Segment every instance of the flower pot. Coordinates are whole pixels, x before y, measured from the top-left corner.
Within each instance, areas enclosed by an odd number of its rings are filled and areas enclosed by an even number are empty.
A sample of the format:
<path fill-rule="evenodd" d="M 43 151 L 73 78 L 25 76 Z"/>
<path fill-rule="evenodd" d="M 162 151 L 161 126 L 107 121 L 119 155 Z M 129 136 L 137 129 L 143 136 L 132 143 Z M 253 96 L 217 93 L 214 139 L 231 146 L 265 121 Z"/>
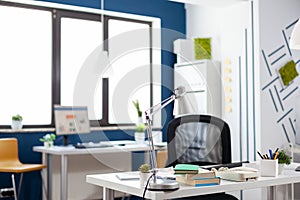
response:
<path fill-rule="evenodd" d="M 144 188 L 146 185 L 148 180 L 151 175 L 151 174 L 149 171 L 148 173 L 140 172 L 140 184 L 141 188 Z"/>
<path fill-rule="evenodd" d="M 136 142 L 136 143 L 141 144 L 143 144 L 145 141 L 145 133 L 143 132 L 135 132 L 134 137 L 134 138 Z"/>
<path fill-rule="evenodd" d="M 11 128 L 14 130 L 21 130 L 22 128 L 22 121 L 12 120 L 12 123 Z"/>
<path fill-rule="evenodd" d="M 278 164 L 278 173 L 279 175 L 283 173 L 282 172 L 285 166 L 285 164 Z"/>
<path fill-rule="evenodd" d="M 136 125 L 143 123 L 143 118 L 142 117 L 138 117 Z"/>
<path fill-rule="evenodd" d="M 44 147 L 49 147 L 47 148 L 52 147 L 54 146 L 53 141 L 45 141 L 44 143 Z"/>

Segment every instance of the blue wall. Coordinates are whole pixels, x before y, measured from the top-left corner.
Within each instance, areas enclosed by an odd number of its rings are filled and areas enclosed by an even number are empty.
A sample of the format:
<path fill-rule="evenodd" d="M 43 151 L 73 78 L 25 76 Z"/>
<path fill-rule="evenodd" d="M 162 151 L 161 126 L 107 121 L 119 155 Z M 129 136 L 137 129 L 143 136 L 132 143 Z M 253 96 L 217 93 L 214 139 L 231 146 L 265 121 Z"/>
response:
<path fill-rule="evenodd" d="M 176 56 L 172 53 L 173 49 L 173 41 L 179 38 L 185 38 L 185 10 L 183 4 L 172 2 L 165 0 L 105 0 L 105 9 L 108 10 L 136 14 L 157 17 L 161 19 L 162 33 L 162 65 L 164 66 L 162 72 L 162 99 L 168 98 L 171 94 L 173 86 L 173 66 L 176 61 Z M 0 138 L 11 137 L 15 137 L 19 139 L 20 160 L 27 163 L 41 163 L 41 154 L 32 151 L 32 146 L 41 145 L 38 139 L 47 133 L 6 133 L 0 133 Z M 40 200 L 42 191 L 42 182 L 39 173 L 34 172 L 24 175 L 24 182 L 21 193 L 21 199 L 32 200 Z M 79 141 L 84 141 L 99 140 L 107 137 L 110 140 L 133 139 L 133 131 L 99 131 L 81 137 L 75 136 L 69 137 L 70 143 L 75 143 Z M 52 2 L 100 9 L 100 0 L 50 0 L 46 2 Z M 164 128 L 163 131 L 165 134 L 166 125 L 172 118 L 172 111 L 173 105 L 168 105 L 163 115 Z M 0 178 L 0 188 L 11 186 L 10 175 L 1 173 Z M 55 144 L 62 144 L 62 138 L 58 137 Z"/>

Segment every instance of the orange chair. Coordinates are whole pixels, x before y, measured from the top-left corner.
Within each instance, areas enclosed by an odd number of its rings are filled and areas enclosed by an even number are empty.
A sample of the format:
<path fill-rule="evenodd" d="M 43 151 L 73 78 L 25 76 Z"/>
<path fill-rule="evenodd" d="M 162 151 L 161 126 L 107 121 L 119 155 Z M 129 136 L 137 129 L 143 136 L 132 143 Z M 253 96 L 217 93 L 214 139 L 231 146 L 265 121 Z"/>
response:
<path fill-rule="evenodd" d="M 0 172 L 11 173 L 12 173 L 12 177 L 11 175 L 13 185 L 14 195 L 15 200 L 19 199 L 18 198 L 18 195 L 16 191 L 16 187 L 15 183 L 14 174 L 20 174 L 20 178 L 19 189 L 18 193 L 20 192 L 21 185 L 24 172 L 28 172 L 40 170 L 46 167 L 45 165 L 41 164 L 24 164 L 20 162 L 18 154 L 18 142 L 16 138 L 2 138 L 4 139 L 0 139 Z"/>

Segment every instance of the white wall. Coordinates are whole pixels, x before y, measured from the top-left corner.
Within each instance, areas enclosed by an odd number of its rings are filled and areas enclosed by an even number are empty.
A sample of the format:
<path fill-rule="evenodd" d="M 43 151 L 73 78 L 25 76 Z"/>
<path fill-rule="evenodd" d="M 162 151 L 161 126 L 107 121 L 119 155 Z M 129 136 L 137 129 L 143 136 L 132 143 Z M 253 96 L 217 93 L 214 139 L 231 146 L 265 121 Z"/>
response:
<path fill-rule="evenodd" d="M 196 5 L 186 5 L 187 15 L 187 38 L 202 37 L 212 36 L 212 59 L 221 61 L 222 66 L 224 99 L 223 104 L 223 118 L 229 123 L 232 133 L 232 147 L 233 161 L 244 160 L 248 160 L 252 161 L 257 159 L 256 149 L 267 153 L 269 148 L 275 149 L 278 147 L 285 148 L 288 142 L 294 143 L 296 131 L 295 124 L 295 100 L 299 93 L 299 78 L 296 78 L 292 84 L 284 90 L 278 78 L 277 69 L 292 58 L 296 63 L 300 58 L 300 51 L 289 50 L 288 41 L 292 30 L 293 24 L 300 16 L 299 7 L 300 9 L 300 0 L 252 0 L 254 1 L 241 2 L 236 4 L 221 8 Z M 261 193 L 256 190 L 244 192 L 243 199 L 267 199 L 266 191 L 263 189 Z M 277 197 L 284 200 L 285 190 L 281 188 L 277 188 L 278 192 Z M 231 96 L 232 102 L 226 102 L 226 96 Z M 224 80 L 228 76 L 233 80 L 229 83 Z M 232 109 L 230 113 L 226 111 L 229 105 Z M 228 85 L 231 87 L 231 92 L 226 91 Z M 230 73 L 226 72 L 227 67 L 231 69 Z M 299 64 L 297 64 L 297 70 L 299 71 Z"/>
<path fill-rule="evenodd" d="M 292 59 L 296 61 L 299 60 L 299 55 L 289 49 L 288 42 L 293 26 L 289 26 L 300 17 L 300 11 L 299 13 L 300 3 L 298 0 L 278 0 L 274 1 L 270 0 L 265 0 L 263 1 L 257 1 L 259 20 L 259 33 L 260 37 L 259 44 L 259 55 L 261 79 L 261 114 L 262 132 L 261 137 L 262 151 L 266 151 L 270 148 L 284 147 L 289 142 L 295 143 L 295 133 L 293 129 L 295 129 L 295 98 L 299 93 L 299 77 L 295 79 L 293 83 L 287 87 L 284 87 L 281 83 L 278 73 L 278 69 L 288 61 Z M 296 66 L 299 73 L 299 65 Z"/>
<path fill-rule="evenodd" d="M 221 62 L 223 100 L 222 117 L 229 125 L 231 130 L 232 158 L 233 162 L 255 159 L 256 133 L 259 128 L 259 118 L 254 117 L 255 112 L 251 105 L 257 100 L 254 98 L 259 96 L 253 89 L 255 86 L 254 72 L 252 62 L 253 55 L 252 50 L 253 46 L 252 39 L 251 2 L 239 2 L 239 3 L 220 8 L 221 7 L 214 7 L 194 5 L 186 5 L 187 13 L 187 38 L 204 37 L 210 36 L 212 39 L 212 58 Z M 260 193 L 255 190 L 244 192 L 243 198 L 256 199 L 260 198 Z M 239 197 L 240 193 L 236 191 L 235 195 Z"/>
<path fill-rule="evenodd" d="M 219 17 L 219 11 L 220 9 L 212 7 L 208 7 L 193 5 L 186 4 L 186 30 L 186 34 L 187 38 L 192 39 L 198 37 L 209 37 L 211 38 L 212 48 L 212 58 L 216 60 L 220 60 L 221 55 L 220 54 L 220 38 L 218 34 L 220 26 Z M 205 16 L 209 16 L 209 20 L 207 17 Z"/>
<path fill-rule="evenodd" d="M 293 23 L 300 17 L 299 7 L 300 9 L 300 1 L 296 0 L 257 0 L 254 1 L 256 12 L 256 16 L 255 25 L 258 36 L 256 42 L 257 59 L 260 72 L 260 89 L 261 115 L 261 152 L 267 152 L 269 148 L 273 149 L 280 148 L 288 149 L 288 143 L 294 143 L 297 130 L 295 124 L 295 102 L 296 98 L 299 94 L 299 77 L 294 80 L 288 87 L 284 87 L 281 82 L 278 72 L 279 68 L 292 59 L 296 62 L 299 60 L 299 51 L 290 50 L 288 43 L 293 27 Z M 286 191 L 284 185 L 277 188 L 277 198 L 282 199 L 290 199 L 285 197 Z M 300 199 L 299 192 L 299 187 L 295 185 L 295 199 Z M 268 198 L 264 195 L 262 195 L 264 200 Z M 299 73 L 299 63 L 297 69 Z"/>
<path fill-rule="evenodd" d="M 247 95 L 252 96 L 252 81 L 251 77 L 247 77 L 248 71 L 251 69 L 252 45 L 251 41 L 252 35 L 251 27 L 250 2 L 240 2 L 240 3 L 221 8 L 210 7 L 191 5 L 186 5 L 187 13 L 187 38 L 204 37 L 208 36 L 212 38 L 212 58 L 221 62 L 222 66 L 223 82 L 223 117 L 229 124 L 231 128 L 232 142 L 233 161 L 248 160 L 253 157 L 253 152 L 251 155 L 245 147 L 252 145 L 252 153 L 254 148 L 253 143 L 249 145 L 250 137 L 254 137 L 250 133 L 250 129 L 253 125 L 251 114 L 252 110 L 247 109 L 247 105 L 252 102 L 251 98 L 246 98 Z M 227 97 L 231 98 L 231 102 L 226 101 Z M 231 82 L 225 81 L 229 77 Z M 246 144 L 248 145 L 241 145 L 241 141 Z M 232 91 L 227 91 L 229 87 Z M 248 120 L 248 124 L 244 123 Z M 231 72 L 228 72 L 228 67 Z"/>

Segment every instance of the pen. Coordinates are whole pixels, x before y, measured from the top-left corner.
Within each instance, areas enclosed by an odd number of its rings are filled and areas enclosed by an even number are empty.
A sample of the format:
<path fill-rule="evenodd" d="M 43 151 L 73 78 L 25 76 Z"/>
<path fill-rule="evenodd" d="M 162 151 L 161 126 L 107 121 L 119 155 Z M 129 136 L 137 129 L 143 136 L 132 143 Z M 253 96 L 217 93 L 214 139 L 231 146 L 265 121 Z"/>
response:
<path fill-rule="evenodd" d="M 265 154 L 266 159 L 270 159 L 269 158 L 268 154 Z"/>
<path fill-rule="evenodd" d="M 272 150 L 270 149 L 269 149 L 270 159 L 274 159 L 273 158 Z"/>
<path fill-rule="evenodd" d="M 278 153 L 279 148 L 277 148 L 274 153 L 275 155 L 277 151 Z"/>
<path fill-rule="evenodd" d="M 279 152 L 277 151 L 274 156 L 274 160 L 276 160 L 279 154 Z"/>
<path fill-rule="evenodd" d="M 258 150 L 257 152 L 258 154 L 261 158 L 261 159 L 265 159 L 264 158 Z"/>

